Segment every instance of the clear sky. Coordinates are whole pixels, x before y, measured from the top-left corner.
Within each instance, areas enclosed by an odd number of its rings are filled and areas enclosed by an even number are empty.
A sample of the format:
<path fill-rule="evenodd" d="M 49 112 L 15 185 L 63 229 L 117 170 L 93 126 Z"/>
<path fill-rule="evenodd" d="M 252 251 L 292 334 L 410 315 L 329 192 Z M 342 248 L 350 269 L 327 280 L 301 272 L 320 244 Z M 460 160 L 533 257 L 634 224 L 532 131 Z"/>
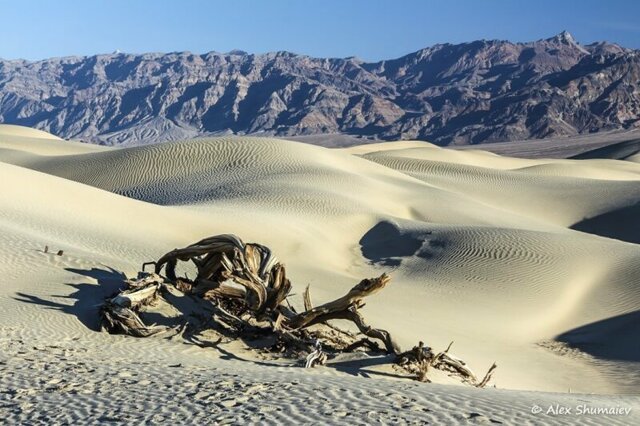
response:
<path fill-rule="evenodd" d="M 282 50 L 322 57 L 356 56 L 366 60 L 394 58 L 437 43 L 454 43 L 483 39 L 506 39 L 514 41 L 529 41 L 549 37 L 566 29 L 582 44 L 603 40 L 615 42 L 627 47 L 640 48 L 640 1 L 636 0 L 375 0 L 229 0 L 225 1 L 203 0 L 0 0 L 0 59 L 40 59 L 54 56 L 87 55 L 112 52 L 118 50 L 129 53 L 187 51 L 198 53 L 239 49 L 254 53 Z"/>

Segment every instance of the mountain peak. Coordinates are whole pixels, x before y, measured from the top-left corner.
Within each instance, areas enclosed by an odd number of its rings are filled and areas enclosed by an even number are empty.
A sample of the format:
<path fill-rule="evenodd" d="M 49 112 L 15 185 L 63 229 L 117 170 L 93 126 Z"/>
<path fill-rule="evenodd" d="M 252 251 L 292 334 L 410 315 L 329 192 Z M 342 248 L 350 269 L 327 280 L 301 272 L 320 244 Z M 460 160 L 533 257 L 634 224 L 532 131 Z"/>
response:
<path fill-rule="evenodd" d="M 565 44 L 578 44 L 572 35 L 572 34 L 565 30 L 563 30 L 563 31 L 556 35 L 546 40 L 548 41 L 555 42 L 559 42 Z"/>
<path fill-rule="evenodd" d="M 556 35 L 550 38 L 543 40 L 552 44 L 566 46 L 579 51 L 583 54 L 588 54 L 589 52 L 576 41 L 572 35 L 572 34 L 565 30 Z"/>
<path fill-rule="evenodd" d="M 575 39 L 573 37 L 568 31 L 564 30 L 562 32 L 557 35 L 557 36 L 561 41 L 569 43 L 575 43 Z"/>

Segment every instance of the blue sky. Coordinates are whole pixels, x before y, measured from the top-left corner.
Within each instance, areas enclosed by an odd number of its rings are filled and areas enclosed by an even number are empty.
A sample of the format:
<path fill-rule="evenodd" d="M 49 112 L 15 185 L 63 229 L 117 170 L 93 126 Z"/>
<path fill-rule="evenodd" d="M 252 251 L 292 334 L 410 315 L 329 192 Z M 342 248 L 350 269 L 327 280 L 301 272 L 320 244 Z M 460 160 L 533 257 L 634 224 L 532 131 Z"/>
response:
<path fill-rule="evenodd" d="M 481 39 L 508 39 L 514 41 L 528 41 L 549 37 L 563 30 L 571 32 L 578 41 L 585 44 L 601 40 L 616 42 L 627 47 L 640 48 L 640 0 L 602 0 L 457 0 L 387 0 L 315 0 L 236 0 L 232 1 L 180 0 L 48 0 L 0 0 L 0 58 L 9 59 L 22 58 L 35 60 L 54 56 L 89 55 L 119 50 L 132 53 L 149 52 L 191 51 L 197 53 L 241 49 L 253 53 L 282 50 L 322 57 L 357 56 L 366 60 L 393 58 L 438 43 L 455 43 Z"/>

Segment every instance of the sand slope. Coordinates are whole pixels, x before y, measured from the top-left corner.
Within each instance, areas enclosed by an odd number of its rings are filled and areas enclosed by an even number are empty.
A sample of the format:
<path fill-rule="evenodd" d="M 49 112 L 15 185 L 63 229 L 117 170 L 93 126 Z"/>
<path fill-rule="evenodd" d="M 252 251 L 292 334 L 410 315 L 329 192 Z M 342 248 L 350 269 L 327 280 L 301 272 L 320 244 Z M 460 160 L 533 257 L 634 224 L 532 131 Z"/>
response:
<path fill-rule="evenodd" d="M 338 150 L 267 138 L 216 138 L 109 150 L 29 134 L 29 131 L 0 126 L 1 386 L 15 390 L 3 410 L 18 419 L 65 400 L 70 388 L 83 395 L 59 419 L 73 420 L 78 412 L 109 415 L 117 403 L 136 404 L 126 391 L 106 399 L 106 389 L 149 389 L 149 405 L 170 398 L 161 391 L 192 382 L 203 393 L 195 400 L 218 401 L 221 416 L 231 413 L 234 403 L 246 421 L 306 421 L 309 414 L 300 411 L 305 392 L 295 393 L 269 414 L 244 409 L 265 400 L 250 395 L 278 392 L 280 381 L 330 388 L 336 412 L 386 412 L 385 423 L 397 416 L 395 396 L 410 392 L 403 416 L 434 421 L 460 422 L 474 413 L 510 423 L 541 419 L 529 411 L 534 401 L 631 405 L 640 413 L 637 399 L 494 391 L 347 377 L 329 368 L 310 372 L 290 367 L 260 367 L 249 362 L 221 360 L 228 357 L 213 349 L 200 349 L 177 341 L 135 339 L 96 333 L 97 305 L 116 289 L 123 273 L 133 275 L 141 263 L 207 235 L 226 232 L 269 245 L 285 263 L 296 288 L 311 284 L 315 304 L 333 298 L 362 277 L 392 270 L 393 282 L 383 296 L 369 300 L 365 313 L 398 336 L 407 348 L 421 338 L 438 349 L 455 339 L 454 352 L 480 372 L 496 359 L 498 388 L 565 392 L 627 393 L 636 390 L 640 381 L 636 314 L 640 306 L 640 246 L 569 229 L 575 222 L 608 214 L 640 202 L 640 164 L 612 160 L 526 160 L 473 151 L 453 152 L 422 143 L 394 143 Z M 249 392 L 247 399 L 223 402 L 228 392 L 209 384 L 219 368 L 237 392 Z M 53 383 L 54 393 L 28 373 L 35 368 L 54 382 L 66 370 L 84 379 Z M 361 404 L 362 387 L 390 394 Z M 169 373 L 157 374 L 160 365 L 183 364 Z M 120 376 L 120 363 L 135 362 L 128 370 L 133 376 Z M 323 405 L 305 402 L 314 415 L 322 415 Z M 46 243 L 52 250 L 65 249 L 63 257 L 41 251 Z M 189 400 L 200 391 L 182 390 Z M 367 367 L 359 375 L 380 375 Z M 198 412 L 193 401 L 183 411 Z M 88 368 L 106 357 L 105 366 Z M 19 340 L 25 348 L 21 354 L 15 349 Z M 177 415 L 163 408 L 167 420 Z"/>
<path fill-rule="evenodd" d="M 465 194 L 480 202 L 539 220 L 566 226 L 613 209 L 633 204 L 640 196 L 640 187 L 637 183 L 640 173 L 635 163 L 598 160 L 583 164 L 566 160 L 529 160 L 509 159 L 485 153 L 447 151 L 437 147 L 390 150 L 365 154 L 365 158 L 452 192 Z"/>

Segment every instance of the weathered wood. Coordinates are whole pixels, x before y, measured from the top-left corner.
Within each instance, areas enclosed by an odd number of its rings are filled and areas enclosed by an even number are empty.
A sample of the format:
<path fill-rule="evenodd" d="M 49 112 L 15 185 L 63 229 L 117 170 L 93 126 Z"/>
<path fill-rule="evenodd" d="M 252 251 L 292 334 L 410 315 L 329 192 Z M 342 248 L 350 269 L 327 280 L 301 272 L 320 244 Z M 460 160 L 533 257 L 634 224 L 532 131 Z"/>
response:
<path fill-rule="evenodd" d="M 284 316 L 282 313 L 278 313 L 278 315 L 275 322 L 274 323 L 273 327 L 274 331 L 278 331 L 282 329 L 282 323 L 285 317 Z"/>
<path fill-rule="evenodd" d="M 476 385 L 476 386 L 480 388 L 484 388 L 487 385 L 493 374 L 493 373 L 497 367 L 497 364 L 494 362 L 485 375 L 481 382 Z"/>
<path fill-rule="evenodd" d="M 363 317 L 357 310 L 363 306 L 362 299 L 376 293 L 386 286 L 390 282 L 390 277 L 383 273 L 380 277 L 363 280 L 355 286 L 345 295 L 333 301 L 326 303 L 315 308 L 308 309 L 285 322 L 286 326 L 292 329 L 299 329 L 308 327 L 320 323 L 325 323 L 330 320 L 335 319 L 344 319 L 352 321 L 364 335 L 382 341 L 387 351 L 392 354 L 399 354 L 400 350 L 397 344 L 386 330 L 378 329 L 373 328 L 366 324 Z"/>
<path fill-rule="evenodd" d="M 158 275 L 152 274 L 135 281 L 129 281 L 128 284 L 130 288 L 118 294 L 110 300 L 112 304 L 127 308 L 138 308 L 139 306 L 151 303 L 156 297 L 162 285 L 162 279 Z"/>
<path fill-rule="evenodd" d="M 361 332 L 366 336 L 380 340 L 383 342 L 388 353 L 396 355 L 400 353 L 400 348 L 387 331 L 382 329 L 376 329 L 366 324 L 363 317 L 357 310 L 358 309 L 353 307 L 348 311 L 349 317 L 356 325 Z"/>
<path fill-rule="evenodd" d="M 324 304 L 302 313 L 291 319 L 287 324 L 292 328 L 303 328 L 318 322 L 316 318 L 323 316 L 327 316 L 335 313 L 349 310 L 350 307 L 359 303 L 365 297 L 375 294 L 387 285 L 391 278 L 386 274 L 382 274 L 379 278 L 364 279 L 350 290 L 347 294 L 333 301 Z"/>
<path fill-rule="evenodd" d="M 415 349 L 415 354 L 417 365 L 416 379 L 421 382 L 430 382 L 427 376 L 430 365 L 427 355 L 429 352 L 425 353 L 424 343 L 420 340 L 418 345 Z"/>
<path fill-rule="evenodd" d="M 268 283 L 267 299 L 263 310 L 275 310 L 279 308 L 286 299 L 290 292 L 292 287 L 290 280 L 286 276 L 286 272 L 284 267 L 281 263 L 277 263 L 271 267 L 271 270 Z M 270 261 L 267 266 L 272 263 Z"/>
<path fill-rule="evenodd" d="M 222 298 L 226 297 L 241 300 L 246 298 L 246 288 L 236 285 L 232 282 L 224 281 L 223 282 L 200 279 L 197 279 L 195 288 L 191 293 L 198 295 L 202 295 L 213 296 Z"/>
<path fill-rule="evenodd" d="M 141 272 L 146 272 L 146 267 L 149 265 L 153 265 L 155 271 L 155 267 L 157 264 L 158 263 L 154 261 L 150 261 L 148 262 L 144 262 L 141 267 Z"/>
<path fill-rule="evenodd" d="M 129 279 L 125 281 L 126 285 L 127 285 L 128 289 L 138 289 L 146 286 L 153 283 L 161 284 L 165 281 L 161 276 L 153 273 L 139 272 L 137 279 Z"/>
<path fill-rule="evenodd" d="M 145 325 L 138 315 L 131 309 L 120 305 L 107 303 L 103 308 L 102 313 L 103 318 L 101 327 L 113 333 L 122 333 L 136 337 L 147 337 L 158 333 L 167 329 L 163 327 L 151 326 Z"/>
<path fill-rule="evenodd" d="M 314 308 L 311 302 L 310 293 L 310 287 L 308 284 L 303 295 L 303 300 L 305 311 L 310 311 Z"/>
<path fill-rule="evenodd" d="M 446 353 L 440 357 L 439 362 L 441 365 L 451 370 L 472 383 L 477 383 L 477 379 L 474 373 L 466 366 L 464 362 Z"/>
<path fill-rule="evenodd" d="M 128 289 L 107 300 L 103 308 L 103 326 L 111 332 L 119 332 L 145 338 L 166 328 L 146 326 L 136 311 L 144 311 L 157 298 L 162 298 L 161 289 L 168 285 L 174 286 L 165 296 L 180 290 L 193 300 L 210 306 L 205 310 L 209 316 L 202 318 L 201 312 L 191 316 L 198 320 L 189 326 L 191 319 L 186 319 L 183 336 L 193 342 L 199 341 L 196 335 L 205 328 L 227 337 L 246 339 L 272 337 L 269 349 L 285 356 L 305 357 L 305 366 L 309 368 L 326 362 L 330 353 L 349 352 L 364 348 L 375 352 L 384 351 L 395 356 L 395 363 L 419 381 L 429 382 L 428 373 L 432 367 L 459 377 L 461 381 L 477 387 L 486 387 L 496 367 L 495 362 L 480 382 L 464 361 L 449 353 L 452 343 L 443 351 L 436 354 L 422 342 L 409 351 L 403 352 L 387 330 L 370 327 L 361 313 L 365 298 L 375 294 L 387 286 L 391 279 L 387 274 L 362 280 L 344 295 L 332 301 L 313 307 L 308 285 L 303 294 L 304 311 L 297 313 L 287 298 L 293 288 L 284 268 L 267 246 L 244 242 L 234 235 L 226 234 L 206 238 L 182 249 L 175 249 L 162 256 L 158 261 L 144 263 L 154 265 L 154 274 L 139 274 L 138 279 L 126 281 Z M 196 266 L 197 274 L 194 280 L 176 275 L 177 263 L 190 261 Z M 353 333 L 338 328 L 331 324 L 331 320 L 346 320 L 354 324 L 359 333 Z"/>
<path fill-rule="evenodd" d="M 363 338 L 356 341 L 343 348 L 344 352 L 353 352 L 357 349 L 365 347 L 372 351 L 376 352 L 380 352 L 381 350 L 377 343 L 367 338 Z"/>
<path fill-rule="evenodd" d="M 136 312 L 141 306 L 151 304 L 157 297 L 163 282 L 162 278 L 155 274 L 140 274 L 139 279 L 126 281 L 128 288 L 115 296 L 107 300 L 102 309 L 102 327 L 112 332 L 120 332 L 138 337 L 146 337 L 157 333 L 166 329 L 162 327 L 149 327 L 145 325 Z"/>
<path fill-rule="evenodd" d="M 320 340 L 316 340 L 314 346 L 315 350 L 306 357 L 305 368 L 312 368 L 318 365 L 324 365 L 327 360 L 327 355 L 323 352 L 322 347 Z"/>
<path fill-rule="evenodd" d="M 290 283 L 286 278 L 283 268 L 268 248 L 259 244 L 246 244 L 238 237 L 229 234 L 225 234 L 204 239 L 183 249 L 175 249 L 162 256 L 155 264 L 155 271 L 159 274 L 164 269 L 166 277 L 171 281 L 177 281 L 175 270 L 178 261 L 192 261 L 199 271 L 195 280 L 196 288 L 201 285 L 213 289 L 212 282 L 224 280 L 232 280 L 245 288 L 244 299 L 249 308 L 256 313 L 261 314 L 268 310 L 274 310 L 287 296 L 291 287 Z M 227 294 L 223 289 L 216 289 L 217 293 L 221 295 Z M 196 294 L 205 294 L 206 290 L 196 290 Z M 232 297 L 236 297 L 238 293 L 234 292 Z"/>

